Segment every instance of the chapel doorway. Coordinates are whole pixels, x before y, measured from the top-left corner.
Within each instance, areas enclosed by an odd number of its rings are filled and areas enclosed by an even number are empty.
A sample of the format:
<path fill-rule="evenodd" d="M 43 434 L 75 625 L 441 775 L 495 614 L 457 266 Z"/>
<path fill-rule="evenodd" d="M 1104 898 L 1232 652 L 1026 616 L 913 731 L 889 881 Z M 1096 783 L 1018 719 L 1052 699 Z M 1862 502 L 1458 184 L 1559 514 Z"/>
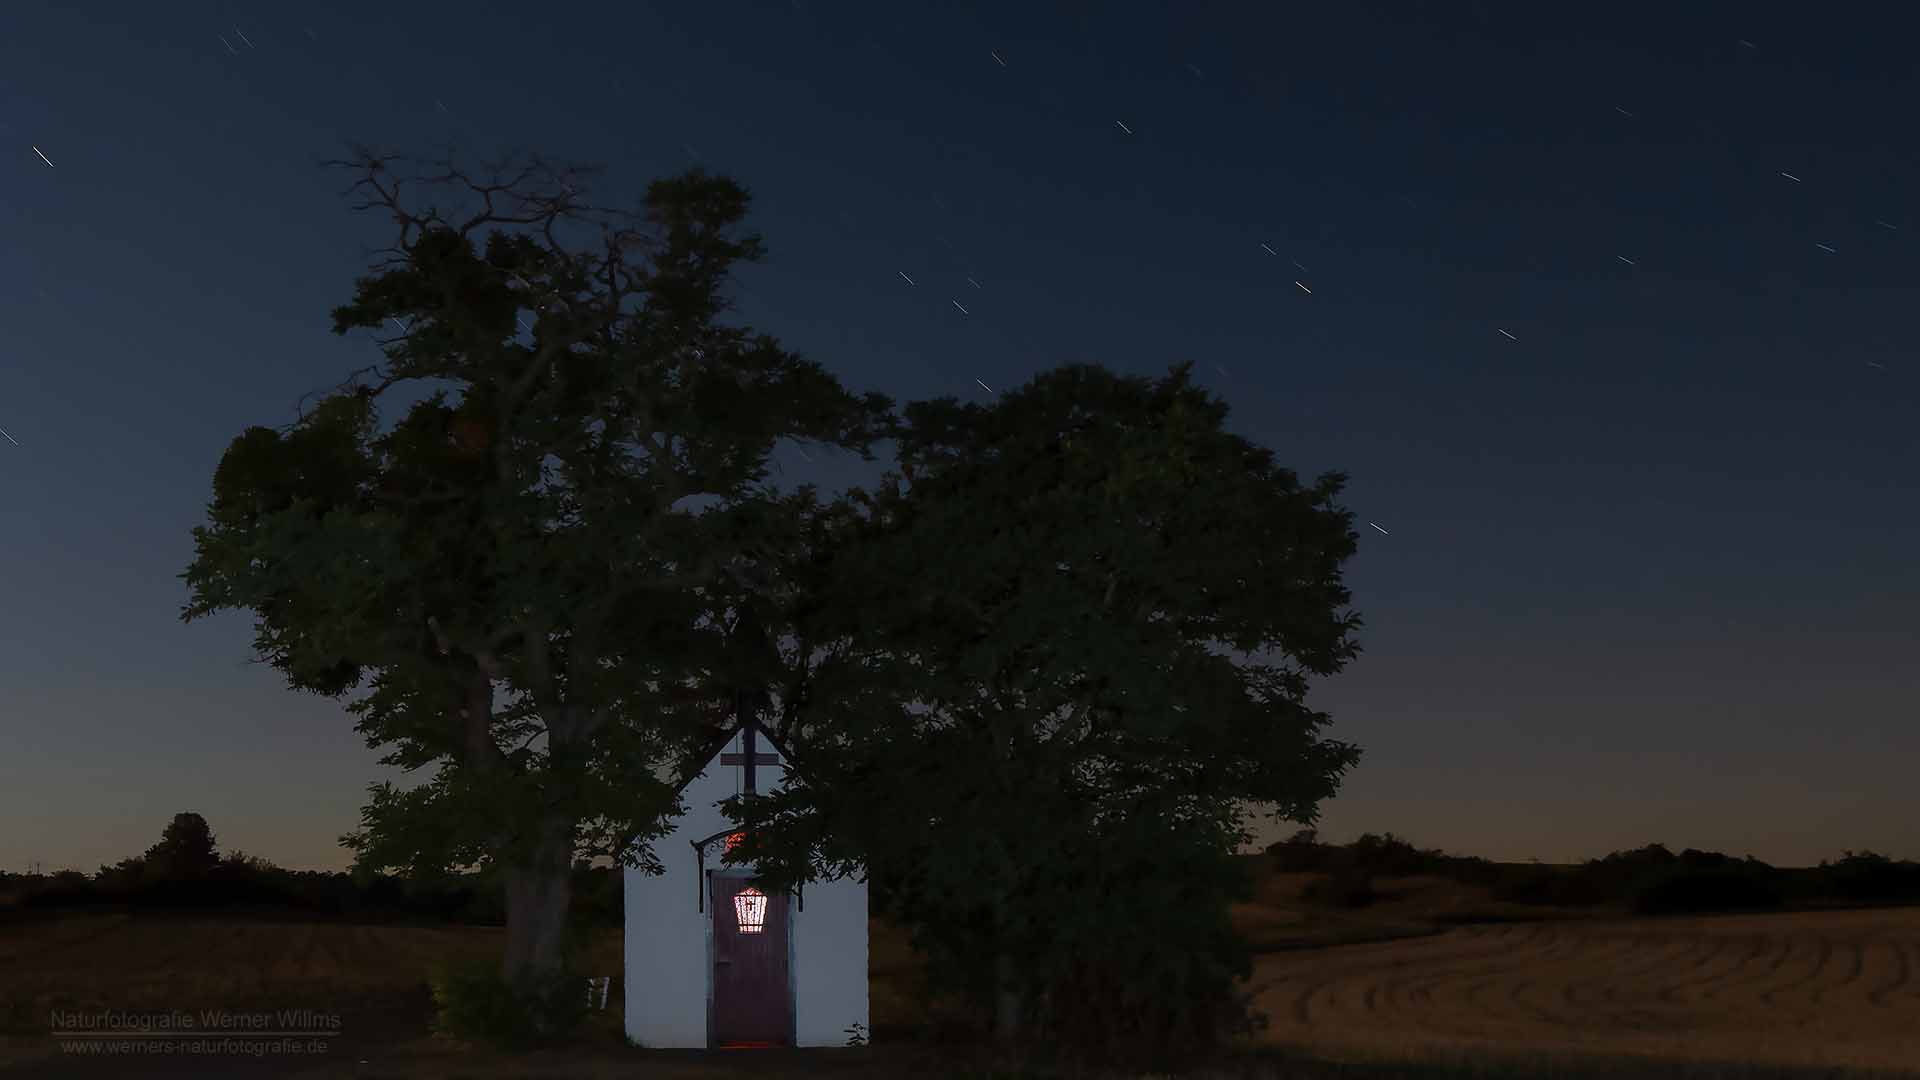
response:
<path fill-rule="evenodd" d="M 715 873 L 710 876 L 710 894 L 713 923 L 711 1026 L 713 1047 L 791 1046 L 793 1019 L 790 970 L 790 926 L 787 895 L 769 895 L 752 886 L 748 875 Z"/>

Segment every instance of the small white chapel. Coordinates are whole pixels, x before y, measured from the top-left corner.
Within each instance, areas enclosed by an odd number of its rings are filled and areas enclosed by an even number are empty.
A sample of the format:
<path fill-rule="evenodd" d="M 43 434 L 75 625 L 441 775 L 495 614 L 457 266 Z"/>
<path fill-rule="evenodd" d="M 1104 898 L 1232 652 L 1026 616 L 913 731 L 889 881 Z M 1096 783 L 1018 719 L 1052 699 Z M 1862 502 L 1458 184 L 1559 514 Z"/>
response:
<path fill-rule="evenodd" d="M 703 1048 L 846 1045 L 850 1026 L 869 1024 L 867 884 L 854 879 L 810 883 L 790 895 L 766 895 L 752 885 L 750 867 L 723 867 L 719 856 L 743 835 L 717 805 L 726 798 L 746 792 L 770 792 L 786 781 L 788 753 L 750 714 L 717 733 L 712 748 L 679 787 L 687 810 L 654 848 L 666 872 L 655 877 L 632 869 L 624 871 L 625 1031 L 631 1039 L 648 1048 Z"/>

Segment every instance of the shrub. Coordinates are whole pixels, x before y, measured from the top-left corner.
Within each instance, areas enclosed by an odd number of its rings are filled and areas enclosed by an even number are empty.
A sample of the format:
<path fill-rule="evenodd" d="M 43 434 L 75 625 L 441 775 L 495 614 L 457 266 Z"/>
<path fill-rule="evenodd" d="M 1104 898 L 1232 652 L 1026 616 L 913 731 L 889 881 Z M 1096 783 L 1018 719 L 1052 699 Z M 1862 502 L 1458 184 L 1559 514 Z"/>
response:
<path fill-rule="evenodd" d="M 454 1038 L 513 1051 L 524 1050 L 558 1040 L 577 1028 L 587 1013 L 585 982 L 569 964 L 545 979 L 515 988 L 502 978 L 497 961 L 481 958 L 449 963 L 434 973 L 430 983 L 436 1008 L 434 1030 Z"/>
<path fill-rule="evenodd" d="M 1653 880 L 1635 895 L 1632 908 L 1639 914 L 1679 914 L 1729 910 L 1778 908 L 1784 902 L 1779 886 L 1766 875 L 1737 865 L 1731 866 L 1677 870 Z"/>
<path fill-rule="evenodd" d="M 1436 870 L 1445 858 L 1439 851 L 1424 852 L 1391 833 L 1379 835 L 1369 833 L 1357 838 L 1347 849 L 1350 866 L 1381 876 L 1410 876 Z"/>
<path fill-rule="evenodd" d="M 1312 882 L 1303 890 L 1302 897 L 1310 902 L 1343 909 L 1354 909 L 1368 906 L 1381 898 L 1374 886 L 1373 875 L 1369 871 L 1352 867 L 1344 867 L 1325 877 Z"/>
<path fill-rule="evenodd" d="M 70 870 L 64 870 L 43 879 L 22 898 L 22 907 L 45 909 L 76 907 L 111 902 L 111 898 L 102 895 L 85 874 Z"/>
<path fill-rule="evenodd" d="M 1240 946 L 1221 944 L 1194 958 L 1186 970 L 1110 955 L 1088 956 L 1075 970 L 1053 980 L 1042 1000 L 1044 1030 L 1053 1041 L 1038 1058 L 1042 1063 L 1105 1066 L 1139 1063 L 1160 1070 L 1190 1068 L 1215 1057 L 1235 1040 L 1256 1034 L 1267 1025 L 1267 1018 L 1251 1010 L 1251 995 L 1234 985 Z"/>
<path fill-rule="evenodd" d="M 1920 895 L 1920 866 L 1908 861 L 1896 862 L 1876 853 L 1847 851 L 1843 858 L 1831 864 L 1823 863 L 1816 874 L 1826 886 L 1825 891 L 1837 898 L 1857 902 L 1887 902 L 1910 901 Z"/>
<path fill-rule="evenodd" d="M 1441 875 L 1472 883 L 1491 883 L 1499 874 L 1498 866 L 1479 857 L 1449 855 L 1439 849 L 1421 849 L 1393 834 L 1365 834 L 1345 846 L 1320 843 L 1314 829 L 1304 829 L 1264 849 L 1281 872 L 1337 872 L 1342 869 L 1367 872 L 1379 877 Z"/>
<path fill-rule="evenodd" d="M 1738 859 L 1719 853 L 1686 849 L 1677 855 L 1658 843 L 1616 852 L 1572 868 L 1519 868 L 1504 874 L 1492 892 L 1496 899 L 1517 903 L 1564 906 L 1625 905 L 1642 914 L 1700 913 L 1709 911 L 1776 908 L 1784 904 L 1794 883 L 1790 876 L 1753 858 Z"/>
<path fill-rule="evenodd" d="M 992 1014 L 1000 979 L 1013 976 L 1024 1014 L 1016 1043 L 1025 1063 L 1071 1070 L 1182 1066 L 1212 1060 L 1234 1040 L 1259 1029 L 1240 981 L 1251 973 L 1251 954 L 1228 918 L 1229 904 L 1252 896 L 1252 882 L 1244 861 L 1235 856 L 1229 822 L 1204 819 L 1196 821 L 1146 807 L 1099 822 L 1069 855 L 1028 875 L 1020 907 L 1027 917 L 1011 925 L 1016 935 L 999 943 L 1008 964 L 989 963 L 979 941 L 991 941 L 992 926 L 957 927 L 943 923 L 935 933 L 914 935 L 936 947 L 928 969 L 929 985 L 937 991 L 960 994 L 986 1016 Z"/>
<path fill-rule="evenodd" d="M 1324 869 L 1338 849 L 1330 845 L 1322 844 L 1318 841 L 1316 829 L 1301 829 L 1285 840 L 1272 843 L 1265 850 L 1281 872 L 1312 872 Z"/>
<path fill-rule="evenodd" d="M 1227 879 L 1234 869 L 1224 858 L 1209 867 L 1204 857 L 1190 857 L 1172 871 L 1179 883 L 1173 888 L 1149 888 L 1144 881 L 1108 894 L 1101 904 L 1119 925 L 1151 928 L 1149 933 L 1112 938 L 1100 949 L 1087 949 L 1042 982 L 1034 1031 L 1046 1044 L 1036 1057 L 1041 1064 L 1104 1067 L 1141 1065 L 1159 1070 L 1187 1068 L 1210 1060 L 1235 1041 L 1259 1032 L 1267 1020 L 1251 1010 L 1251 998 L 1237 982 L 1251 973 L 1250 953 L 1225 916 L 1227 904 L 1239 891 Z"/>
<path fill-rule="evenodd" d="M 1619 896 L 1611 895 L 1600 879 L 1579 869 L 1567 870 L 1550 867 L 1525 867 L 1517 870 L 1495 884 L 1492 890 L 1493 898 L 1504 902 L 1545 906 L 1590 906 L 1621 900 Z"/>

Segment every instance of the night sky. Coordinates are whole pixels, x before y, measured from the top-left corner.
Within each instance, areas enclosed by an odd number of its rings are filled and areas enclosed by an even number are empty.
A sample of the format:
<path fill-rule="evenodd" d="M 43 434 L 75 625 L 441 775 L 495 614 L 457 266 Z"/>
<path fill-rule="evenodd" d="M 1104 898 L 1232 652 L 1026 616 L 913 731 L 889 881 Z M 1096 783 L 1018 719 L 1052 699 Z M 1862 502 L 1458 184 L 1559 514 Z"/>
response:
<path fill-rule="evenodd" d="M 1324 811 L 1323 836 L 1392 831 L 1422 845 L 1503 859 L 1569 861 L 1656 841 L 1800 865 L 1859 849 L 1920 858 L 1913 790 L 1920 380 L 1915 27 L 1798 5 L 1326 4 L 974 4 L 794 3 L 479 5 L 6 4 L 0 22 L 0 657 L 0 869 L 95 867 L 145 849 L 175 811 L 204 813 L 222 843 L 295 867 L 339 867 L 368 782 L 385 776 L 337 703 L 293 692 L 251 656 L 248 615 L 180 624 L 184 570 L 221 452 L 246 425 L 290 422 L 296 400 L 380 359 L 370 334 L 333 337 L 328 317 L 389 227 L 347 207 L 348 175 L 319 167 L 357 141 L 405 154 L 533 152 L 609 168 L 596 192 L 629 204 L 650 181 L 698 163 L 747 183 L 770 258 L 741 273 L 737 317 L 828 366 L 855 392 L 980 400 L 1067 361 L 1154 376 L 1181 359 L 1234 409 L 1229 424 L 1305 476 L 1342 469 L 1362 543 L 1348 570 L 1364 653 L 1310 698 L 1366 756 Z M 784 479 L 844 487 L 878 470 L 816 451 L 781 454 Z"/>

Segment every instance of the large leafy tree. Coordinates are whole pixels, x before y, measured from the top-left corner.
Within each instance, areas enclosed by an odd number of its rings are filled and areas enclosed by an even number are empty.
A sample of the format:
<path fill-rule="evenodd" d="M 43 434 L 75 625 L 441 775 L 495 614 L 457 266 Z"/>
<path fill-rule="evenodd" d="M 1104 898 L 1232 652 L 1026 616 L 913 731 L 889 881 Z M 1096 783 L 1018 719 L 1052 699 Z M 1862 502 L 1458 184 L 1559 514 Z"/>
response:
<path fill-rule="evenodd" d="M 731 642 L 735 611 L 802 526 L 812 491 L 782 497 L 765 483 L 769 450 L 781 438 L 816 440 L 865 454 L 891 409 L 882 396 L 853 397 L 824 368 L 747 329 L 721 323 L 730 267 L 761 256 L 759 238 L 739 233 L 749 194 L 734 181 L 696 171 L 650 184 L 637 211 L 598 208 L 584 190 L 589 171 L 519 161 L 475 177 L 450 163 L 415 173 L 400 159 L 363 153 L 348 162 L 361 203 L 394 221 L 398 236 L 333 316 L 335 331 L 380 330 L 385 362 L 356 375 L 285 429 L 249 428 L 234 440 L 215 471 L 207 524 L 196 529 L 186 620 L 233 608 L 254 613 L 257 651 L 298 689 L 351 700 L 358 731 L 396 767 L 435 771 L 419 786 L 373 785 L 361 830 L 345 838 L 361 867 L 426 873 L 479 867 L 499 874 L 508 912 L 504 978 L 528 990 L 560 969 L 573 862 L 600 854 L 658 872 L 650 847 L 679 807 L 657 771 L 730 707 L 744 669 Z M 383 426 L 377 406 L 403 387 L 417 394 L 393 424 Z"/>
<path fill-rule="evenodd" d="M 202 815 L 192 812 L 177 813 L 165 828 L 160 841 L 148 849 L 144 856 L 145 868 L 150 875 L 163 880 L 194 880 L 207 877 L 220 863 L 213 833 Z"/>
<path fill-rule="evenodd" d="M 866 872 L 886 914 L 909 927 L 937 965 L 995 1003 L 995 1027 L 1009 1041 L 1048 1015 L 1046 990 L 1091 980 L 1124 997 L 1150 979 L 1178 989 L 1188 977 L 1220 984 L 1245 962 L 1222 944 L 1225 900 L 1244 885 L 1230 869 L 1250 805 L 1280 819 L 1310 823 L 1360 752 L 1320 734 L 1330 718 L 1305 704 L 1309 676 L 1335 673 L 1358 651 L 1341 567 L 1357 546 L 1350 515 L 1334 505 L 1345 479 L 1336 473 L 1304 485 L 1268 451 L 1224 430 L 1226 406 L 1192 383 L 1185 364 L 1158 380 L 1120 377 L 1094 366 L 1070 366 L 1043 375 L 988 407 L 938 400 L 908 405 L 896 472 L 814 518 L 815 538 L 790 575 L 795 648 L 782 722 L 804 776 L 773 795 L 735 800 L 751 831 L 732 859 L 755 862 L 774 885 Z M 1103 974 L 1085 970 L 1089 956 L 1114 960 Z"/>

